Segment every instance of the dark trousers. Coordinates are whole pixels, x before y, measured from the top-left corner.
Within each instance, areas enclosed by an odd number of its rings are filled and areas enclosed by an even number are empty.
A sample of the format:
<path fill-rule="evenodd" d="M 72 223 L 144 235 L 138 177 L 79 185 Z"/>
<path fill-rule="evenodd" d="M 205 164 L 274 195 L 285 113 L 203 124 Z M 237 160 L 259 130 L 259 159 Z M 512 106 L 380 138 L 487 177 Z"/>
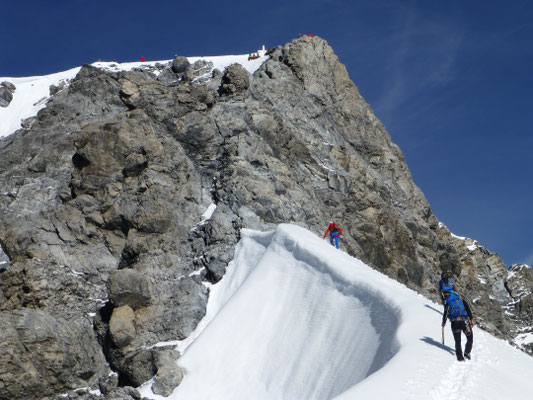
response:
<path fill-rule="evenodd" d="M 470 354 L 472 349 L 473 343 L 473 333 L 468 319 L 462 319 L 460 320 L 455 320 L 451 321 L 451 327 L 453 334 L 455 342 L 456 356 L 458 361 L 464 361 L 461 342 L 461 333 L 465 333 L 467 340 L 464 353 L 466 354 Z"/>

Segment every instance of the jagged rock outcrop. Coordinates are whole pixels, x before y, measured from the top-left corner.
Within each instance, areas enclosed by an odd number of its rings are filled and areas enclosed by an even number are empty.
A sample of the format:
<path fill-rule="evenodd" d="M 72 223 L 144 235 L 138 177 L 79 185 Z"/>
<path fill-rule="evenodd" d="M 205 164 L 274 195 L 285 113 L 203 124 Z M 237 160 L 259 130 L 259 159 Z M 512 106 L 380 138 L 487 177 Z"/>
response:
<path fill-rule="evenodd" d="M 11 102 L 13 98 L 13 94 L 16 90 L 16 86 L 9 82 L 5 81 L 5 82 L 0 83 L 0 107 L 8 107 Z"/>
<path fill-rule="evenodd" d="M 224 75 L 222 77 L 222 81 L 220 87 L 219 92 L 222 96 L 227 95 L 234 95 L 239 93 L 244 92 L 249 88 L 250 81 L 249 74 L 241 65 L 237 64 L 233 64 L 226 68 Z"/>
<path fill-rule="evenodd" d="M 280 223 L 295 223 L 322 234 L 331 218 L 343 227 L 342 247 L 349 253 L 435 300 L 441 270 L 451 271 L 472 301 L 483 327 L 507 338 L 511 323 L 503 314 L 505 267 L 499 257 L 479 247 L 472 251 L 438 222 L 424 196 L 413 181 L 402 154 L 363 98 L 328 44 L 320 38 L 302 37 L 276 50 L 253 76 L 234 64 L 221 74 L 204 63 L 188 64 L 179 58 L 156 71 L 107 72 L 86 64 L 71 84 L 58 91 L 30 125 L 0 141 L 0 222 L 0 242 L 6 267 L 0 274 L 0 318 L 6 322 L 8 339 L 0 342 L 0 399 L 34 399 L 37 392 L 49 397 L 83 387 L 99 388 L 106 398 L 134 398 L 139 394 L 129 389 L 155 376 L 154 389 L 166 396 L 180 382 L 175 353 L 163 352 L 155 344 L 188 337 L 203 316 L 208 294 L 205 282 L 218 282 L 232 258 L 241 227 L 268 230 Z M 53 326 L 47 339 L 57 344 L 59 361 L 52 362 L 27 350 L 38 340 L 35 323 L 18 330 L 18 320 L 28 313 Z M 210 220 L 202 221 L 202 215 L 213 203 L 217 206 Z M 32 377 L 31 367 L 40 373 L 38 382 Z"/>
<path fill-rule="evenodd" d="M 92 333 L 93 318 L 96 329 L 91 343 L 101 353 L 91 360 L 93 371 L 58 385 L 55 378 L 64 366 L 56 364 L 49 368 L 22 346 L 16 347 L 17 352 L 1 364 L 7 373 L 16 365 L 24 366 L 21 360 L 28 359 L 43 371 L 39 384 L 55 394 L 80 387 L 104 385 L 110 370 L 105 361 L 120 374 L 120 385 L 139 384 L 157 372 L 152 351 L 143 348 L 161 341 L 188 337 L 204 313 L 207 293 L 200 276 L 190 275 L 200 267 L 193 262 L 190 247 L 195 234 L 190 232 L 211 200 L 207 189 L 202 190 L 201 178 L 185 155 L 182 146 L 170 135 L 158 137 L 166 128 L 150 119 L 142 110 L 127 111 L 133 101 L 143 101 L 135 90 L 138 84 L 149 83 L 164 86 L 142 72 L 131 72 L 129 79 L 85 66 L 69 88 L 57 94 L 46 109 L 40 112 L 31 132 L 20 132 L 3 141 L 0 182 L 6 195 L 2 197 L 2 231 L 0 241 L 11 265 L 1 276 L 0 289 L 2 294 L 1 315 L 9 320 L 21 309 L 36 308 L 72 331 L 65 341 L 74 342 L 65 351 L 65 357 L 76 358 L 92 349 L 70 338 L 80 319 L 85 322 L 84 331 Z M 174 88 L 162 100 L 177 103 L 174 112 L 186 114 L 203 104 L 195 100 L 207 98 L 204 88 Z M 10 375 L 1 381 L 9 388 L 20 382 L 21 387 L 16 398 L 34 398 L 38 388 L 22 376 Z M 110 332 L 109 325 L 115 310 L 126 304 L 135 312 L 126 324 L 124 314 L 117 319 L 127 326 Z M 125 279 L 113 280 L 116 274 Z"/>

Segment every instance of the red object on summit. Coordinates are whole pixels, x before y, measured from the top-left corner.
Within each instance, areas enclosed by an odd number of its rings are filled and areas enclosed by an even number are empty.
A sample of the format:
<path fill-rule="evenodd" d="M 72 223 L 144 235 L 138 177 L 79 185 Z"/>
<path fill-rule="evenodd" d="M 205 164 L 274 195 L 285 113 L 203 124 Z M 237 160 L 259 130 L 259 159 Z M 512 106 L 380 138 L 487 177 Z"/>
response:
<path fill-rule="evenodd" d="M 146 62 L 145 57 L 141 56 L 141 62 L 145 62 L 145 60 Z"/>

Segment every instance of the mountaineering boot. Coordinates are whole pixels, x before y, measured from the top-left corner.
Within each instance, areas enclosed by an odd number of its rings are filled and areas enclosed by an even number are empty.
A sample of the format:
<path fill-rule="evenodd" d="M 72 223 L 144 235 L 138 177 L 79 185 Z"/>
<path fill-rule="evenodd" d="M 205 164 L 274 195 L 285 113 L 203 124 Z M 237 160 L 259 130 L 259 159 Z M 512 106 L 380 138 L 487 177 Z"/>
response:
<path fill-rule="evenodd" d="M 469 360 L 471 360 L 471 355 L 468 353 L 464 353 L 464 357 Z"/>

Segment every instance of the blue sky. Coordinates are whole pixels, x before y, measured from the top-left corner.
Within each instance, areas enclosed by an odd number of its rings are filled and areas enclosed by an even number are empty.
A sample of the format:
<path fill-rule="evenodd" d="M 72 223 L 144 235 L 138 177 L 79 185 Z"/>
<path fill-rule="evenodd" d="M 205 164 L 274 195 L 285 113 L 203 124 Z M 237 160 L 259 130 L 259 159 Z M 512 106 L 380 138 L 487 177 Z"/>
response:
<path fill-rule="evenodd" d="M 533 2 L 516 0 L 500 1 L 426 1 L 354 1 L 324 0 L 255 2 L 251 1 L 105 1 L 67 0 L 25 1 L 5 0 L 0 5 L 2 20 L 0 27 L 0 76 L 25 76 L 49 74 L 98 60 L 137 61 L 142 55 L 148 60 L 170 59 L 175 55 L 197 56 L 250 53 L 264 44 L 269 47 L 286 43 L 301 33 L 314 33 L 326 39 L 346 66 L 351 77 L 404 154 L 415 181 L 425 194 L 434 212 L 455 234 L 475 238 L 484 246 L 500 255 L 508 265 L 517 262 L 533 262 Z"/>

